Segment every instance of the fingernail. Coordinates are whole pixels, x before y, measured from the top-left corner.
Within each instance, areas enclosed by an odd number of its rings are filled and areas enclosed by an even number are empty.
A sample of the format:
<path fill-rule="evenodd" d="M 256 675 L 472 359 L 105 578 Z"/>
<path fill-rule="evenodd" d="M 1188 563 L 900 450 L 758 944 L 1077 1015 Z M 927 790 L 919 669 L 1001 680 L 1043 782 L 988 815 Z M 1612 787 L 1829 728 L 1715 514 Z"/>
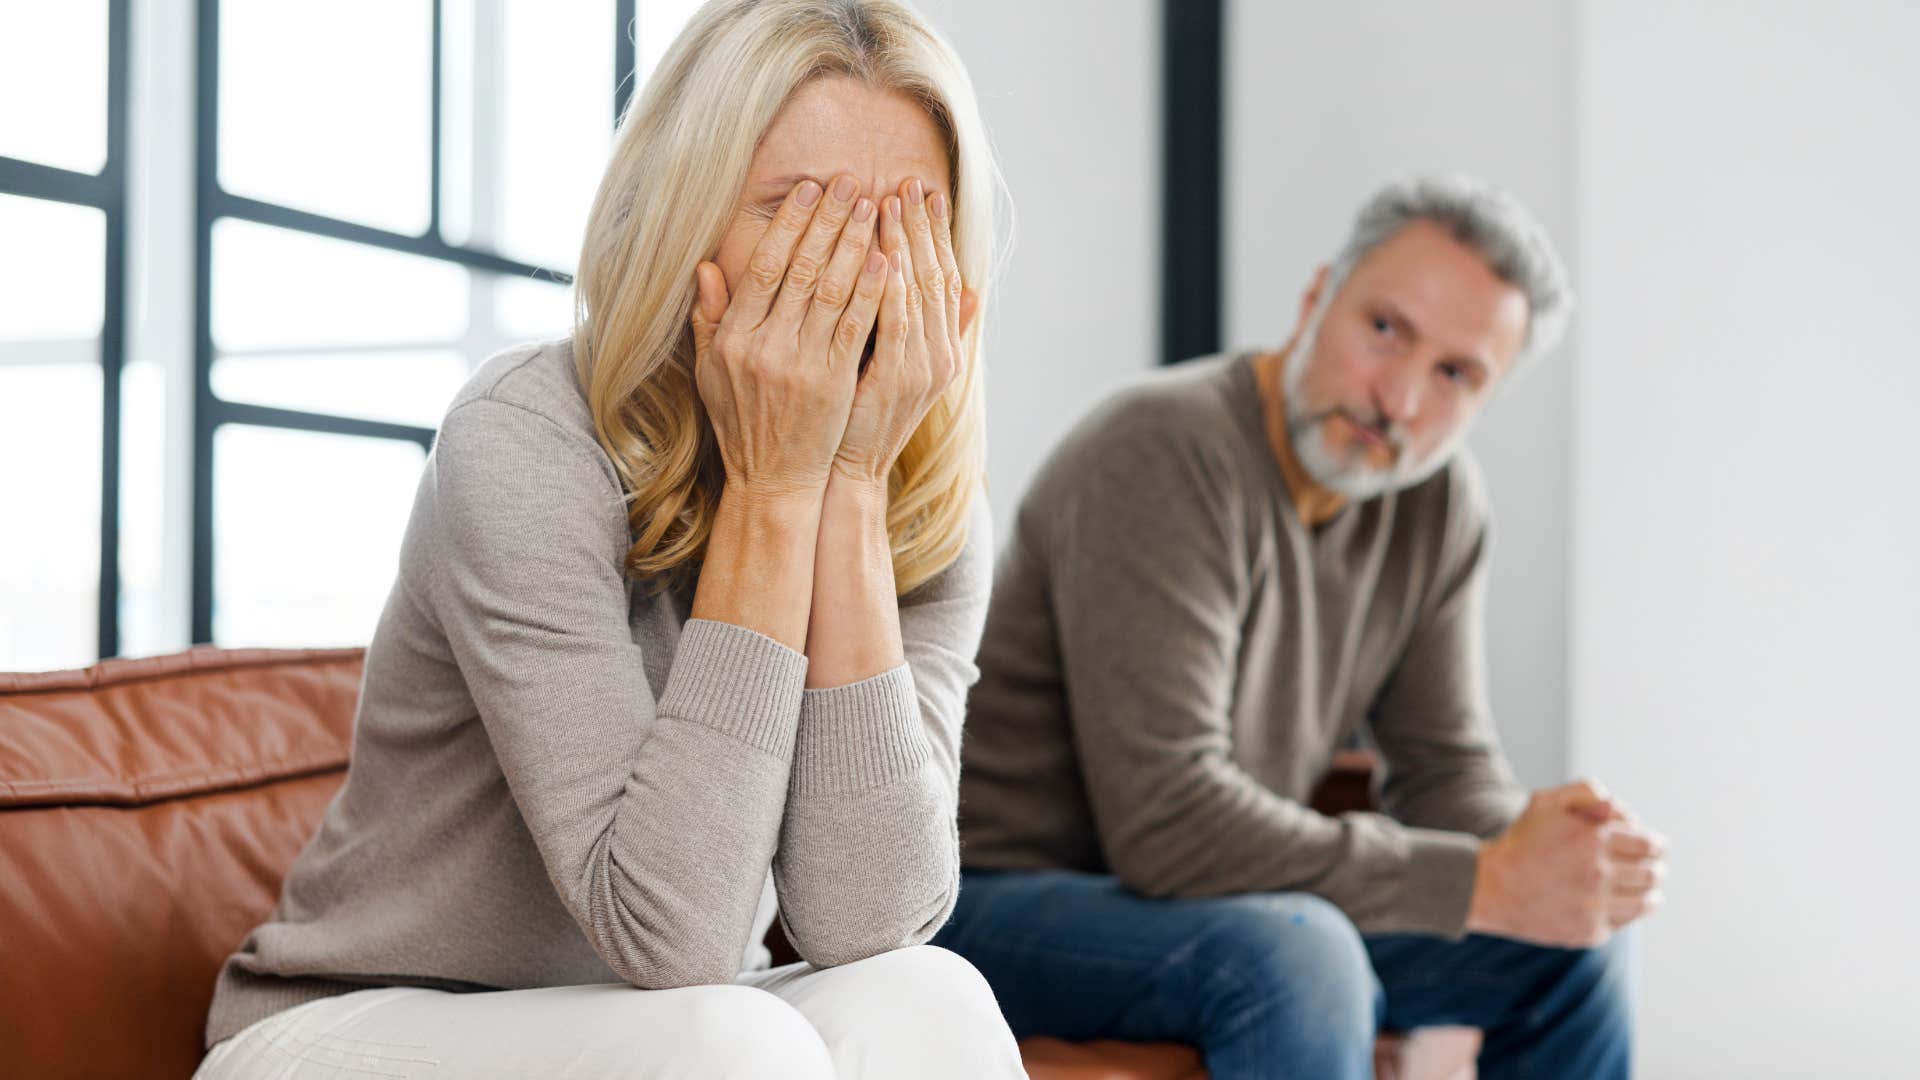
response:
<path fill-rule="evenodd" d="M 863 197 L 856 204 L 852 214 L 853 221 L 865 223 L 873 213 L 874 206 L 871 200 Z"/>
<path fill-rule="evenodd" d="M 899 272 L 903 272 L 903 259 L 902 252 L 897 249 L 891 255 L 891 264 L 894 271 Z"/>
<path fill-rule="evenodd" d="M 947 201 L 944 193 L 935 193 L 928 202 L 931 213 L 937 218 L 944 219 L 947 215 Z"/>
<path fill-rule="evenodd" d="M 801 182 L 797 191 L 797 199 L 801 206 L 812 207 L 816 203 L 821 193 L 821 187 L 811 179 Z"/>
<path fill-rule="evenodd" d="M 842 176 L 835 181 L 833 189 L 833 195 L 836 201 L 845 202 L 853 196 L 857 188 L 854 180 L 850 177 Z"/>
<path fill-rule="evenodd" d="M 907 191 L 909 201 L 915 205 L 920 205 L 924 199 L 924 189 L 920 180 L 916 178 L 909 181 Z"/>
<path fill-rule="evenodd" d="M 866 273 L 878 273 L 886 264 L 886 257 L 876 248 L 870 251 L 866 261 L 865 269 Z"/>
<path fill-rule="evenodd" d="M 897 222 L 901 215 L 901 204 L 899 198 L 895 196 L 889 196 L 886 200 L 886 211 L 889 217 Z"/>

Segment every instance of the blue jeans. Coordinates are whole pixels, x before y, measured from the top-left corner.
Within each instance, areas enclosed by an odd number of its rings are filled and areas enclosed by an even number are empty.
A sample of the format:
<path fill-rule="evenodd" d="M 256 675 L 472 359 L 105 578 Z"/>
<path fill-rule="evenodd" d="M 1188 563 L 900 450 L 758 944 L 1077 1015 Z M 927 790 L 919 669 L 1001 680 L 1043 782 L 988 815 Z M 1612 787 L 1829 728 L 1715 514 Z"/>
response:
<path fill-rule="evenodd" d="M 1127 892 L 1111 876 L 1063 871 L 966 872 L 954 917 L 933 941 L 967 958 L 987 977 L 1016 1036 L 1187 1042 L 1202 1049 L 1211 1080 L 1263 1077 L 1360 1078 L 1372 1076 L 1372 1044 L 1378 1029 L 1402 1031 L 1430 1025 L 1474 1025 L 1486 1034 L 1478 1065 L 1483 1080 L 1529 1077 L 1599 1080 L 1629 1076 L 1631 1037 L 1623 940 L 1595 950 L 1555 950 L 1477 934 L 1458 941 L 1412 934 L 1362 936 L 1337 907 L 1305 893 L 1248 894 L 1196 900 L 1151 900 Z"/>

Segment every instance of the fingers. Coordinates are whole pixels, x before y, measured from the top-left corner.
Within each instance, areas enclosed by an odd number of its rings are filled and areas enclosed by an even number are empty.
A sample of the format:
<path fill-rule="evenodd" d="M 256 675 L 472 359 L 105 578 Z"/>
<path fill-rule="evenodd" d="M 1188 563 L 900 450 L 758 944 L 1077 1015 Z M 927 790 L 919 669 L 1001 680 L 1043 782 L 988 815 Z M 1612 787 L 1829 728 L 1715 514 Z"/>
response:
<path fill-rule="evenodd" d="M 898 347 L 888 352 L 886 358 L 891 363 L 903 357 L 908 339 L 920 331 L 923 298 L 915 281 L 903 216 L 903 201 L 897 196 L 888 196 L 881 201 L 880 247 L 889 260 L 887 291 L 879 312 L 879 339 L 876 350 L 876 364 L 882 360 L 881 351 L 897 343 Z"/>
<path fill-rule="evenodd" d="M 836 321 L 830 352 L 830 362 L 836 371 L 857 373 L 860 357 L 888 289 L 892 264 L 876 245 L 867 250 L 856 281 L 852 298 Z"/>
<path fill-rule="evenodd" d="M 890 261 L 899 260 L 903 284 L 903 328 L 915 340 L 919 340 L 924 328 L 925 296 L 916 275 L 905 218 L 905 203 L 899 196 L 888 196 L 882 202 L 881 241 Z"/>
<path fill-rule="evenodd" d="M 773 300 L 786 277 L 795 248 L 813 217 L 822 193 L 821 185 L 811 180 L 803 180 L 789 193 L 750 258 L 737 295 L 728 308 L 725 318 L 728 324 L 743 330 L 757 327 L 766 319 Z"/>
<path fill-rule="evenodd" d="M 908 296 L 911 286 L 906 255 L 899 247 L 888 249 L 883 242 L 881 250 L 887 252 L 884 274 L 884 293 L 880 301 L 877 318 L 875 352 L 870 373 L 889 378 L 903 368 L 911 328 Z"/>
<path fill-rule="evenodd" d="M 787 263 L 784 279 L 767 322 L 797 330 L 811 307 L 817 288 L 825 283 L 825 275 L 859 193 L 859 184 L 851 175 L 841 175 L 833 180 Z M 840 297 L 841 307 L 845 303 L 847 293 L 843 287 Z"/>
<path fill-rule="evenodd" d="M 720 322 L 728 309 L 728 299 L 724 275 L 716 264 L 704 260 L 696 266 L 696 294 L 690 312 L 690 320 L 695 340 L 696 356 L 705 354 L 709 349 Z"/>
<path fill-rule="evenodd" d="M 1636 895 L 1657 889 L 1665 877 L 1665 864 L 1656 859 L 1619 865 L 1611 874 L 1611 888 L 1615 894 Z"/>
<path fill-rule="evenodd" d="M 1617 895 L 1611 898 L 1607 905 L 1607 920 L 1616 929 L 1656 912 L 1663 902 L 1663 895 L 1656 890 L 1632 895 Z"/>
<path fill-rule="evenodd" d="M 957 337 L 966 333 L 978 306 L 978 297 L 969 289 L 965 288 L 955 252 L 952 235 L 953 218 L 951 201 L 945 193 L 936 193 L 927 200 L 934 227 L 935 248 L 945 276 L 947 309 L 951 324 L 951 332 Z"/>
<path fill-rule="evenodd" d="M 1608 854 L 1616 860 L 1609 872 L 1609 892 L 1605 900 L 1608 922 L 1617 929 L 1651 914 L 1661 906 L 1664 898 L 1661 887 L 1666 875 L 1666 865 L 1662 858 L 1666 844 L 1659 836 L 1635 827 L 1617 827 L 1610 831 L 1607 842 Z"/>
<path fill-rule="evenodd" d="M 903 184 L 903 216 L 909 253 L 912 261 L 910 283 L 916 287 L 921 299 L 920 305 L 924 330 L 944 340 L 949 332 L 947 286 L 947 272 L 943 267 L 938 253 L 924 185 L 917 177 Z"/>
<path fill-rule="evenodd" d="M 1610 831 L 1606 844 L 1607 853 L 1615 859 L 1630 860 L 1654 859 L 1664 857 L 1666 850 L 1666 840 L 1658 834 L 1638 827 L 1620 826 Z"/>
<path fill-rule="evenodd" d="M 822 349 L 831 336 L 837 333 L 837 325 L 861 285 L 876 224 L 876 208 L 872 200 L 862 197 L 852 206 L 851 215 L 839 237 L 825 271 L 813 292 L 800 333 L 803 341 Z M 862 340 L 871 325 L 872 311 L 868 310 L 868 325 L 861 329 Z"/>
<path fill-rule="evenodd" d="M 1603 824 L 1624 814 L 1623 810 L 1597 781 L 1579 780 L 1560 788 L 1566 807 L 1595 824 Z"/>

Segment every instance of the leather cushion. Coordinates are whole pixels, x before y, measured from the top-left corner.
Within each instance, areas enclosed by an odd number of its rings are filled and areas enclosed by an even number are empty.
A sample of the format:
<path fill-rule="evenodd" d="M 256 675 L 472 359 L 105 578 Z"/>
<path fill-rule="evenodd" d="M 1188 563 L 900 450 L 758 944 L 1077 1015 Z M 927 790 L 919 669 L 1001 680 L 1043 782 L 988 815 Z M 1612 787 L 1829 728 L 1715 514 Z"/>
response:
<path fill-rule="evenodd" d="M 79 672 L 0 676 L 0 998 L 0 1075 L 44 1077 L 190 1077 L 201 1057 L 200 1037 L 218 966 L 275 905 L 283 875 L 309 837 L 344 776 L 361 670 L 361 651 L 197 651 L 152 660 L 110 661 Z"/>
<path fill-rule="evenodd" d="M 1175 1044 L 1130 1043 L 1107 1040 L 1078 1043 L 1043 1037 L 1031 1037 L 1019 1043 L 1023 1061 L 1031 1080 L 1205 1080 L 1206 1075 L 1200 1055 L 1194 1048 Z"/>

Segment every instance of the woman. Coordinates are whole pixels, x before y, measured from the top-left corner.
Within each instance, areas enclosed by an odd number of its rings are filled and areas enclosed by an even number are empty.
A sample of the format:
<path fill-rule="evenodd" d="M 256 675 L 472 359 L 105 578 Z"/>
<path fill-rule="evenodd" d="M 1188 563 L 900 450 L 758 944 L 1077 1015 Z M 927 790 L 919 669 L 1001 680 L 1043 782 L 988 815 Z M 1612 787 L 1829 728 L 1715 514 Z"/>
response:
<path fill-rule="evenodd" d="M 984 981 L 959 958 L 924 944 L 952 910 L 958 881 L 955 810 L 958 729 L 990 586 L 990 539 L 984 515 L 978 297 L 988 271 L 997 180 L 965 73 L 947 45 L 908 8 L 891 0 L 715 0 L 699 12 L 623 121 L 583 244 L 573 339 L 512 350 L 487 362 L 448 411 L 413 509 L 397 582 L 370 646 L 348 780 L 286 880 L 278 908 L 225 965 L 208 1020 L 206 1077 L 306 1074 L 616 1076 L 1021 1076 L 1017 1052 Z M 776 886 L 780 915 L 803 964 L 761 971 Z"/>

